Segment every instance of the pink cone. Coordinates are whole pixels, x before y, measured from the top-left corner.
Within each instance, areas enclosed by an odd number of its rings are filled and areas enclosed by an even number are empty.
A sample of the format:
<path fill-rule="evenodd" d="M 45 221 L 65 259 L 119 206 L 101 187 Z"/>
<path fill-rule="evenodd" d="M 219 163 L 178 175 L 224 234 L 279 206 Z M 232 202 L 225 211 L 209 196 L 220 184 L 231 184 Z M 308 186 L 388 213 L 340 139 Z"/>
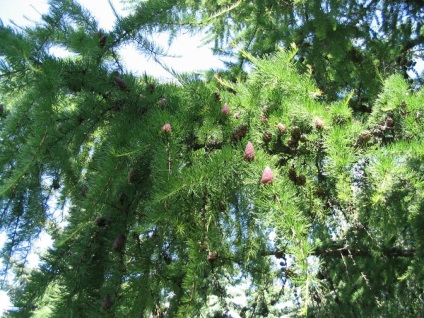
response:
<path fill-rule="evenodd" d="M 316 129 L 321 129 L 324 127 L 324 123 L 323 120 L 322 120 L 318 118 L 315 122 L 315 125 Z"/>
<path fill-rule="evenodd" d="M 262 175 L 261 182 L 263 184 L 272 183 L 273 179 L 273 174 L 271 168 L 267 166 L 264 170 Z"/>
<path fill-rule="evenodd" d="M 171 125 L 168 123 L 166 123 L 161 129 L 162 132 L 167 134 L 171 133 Z"/>
<path fill-rule="evenodd" d="M 249 141 L 246 146 L 245 149 L 244 156 L 244 160 L 249 161 L 249 162 L 253 160 L 254 160 L 255 154 L 253 144 Z"/>
<path fill-rule="evenodd" d="M 283 133 L 286 131 L 286 128 L 284 124 L 280 123 L 278 123 L 277 126 L 280 132 Z"/>
<path fill-rule="evenodd" d="M 228 116 L 230 114 L 230 110 L 228 105 L 226 104 L 224 104 L 221 110 L 221 113 Z"/>

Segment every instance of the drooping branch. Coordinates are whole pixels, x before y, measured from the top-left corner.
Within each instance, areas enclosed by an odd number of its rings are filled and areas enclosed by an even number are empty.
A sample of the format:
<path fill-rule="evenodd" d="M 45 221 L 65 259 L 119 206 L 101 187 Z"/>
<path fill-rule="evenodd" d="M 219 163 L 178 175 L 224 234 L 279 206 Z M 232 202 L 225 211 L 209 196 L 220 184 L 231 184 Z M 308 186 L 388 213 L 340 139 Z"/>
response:
<path fill-rule="evenodd" d="M 367 250 L 363 250 L 359 249 L 353 250 L 349 249 L 349 247 L 343 246 L 345 247 L 322 249 L 316 249 L 312 255 L 320 256 L 325 257 L 342 256 L 363 257 L 369 257 L 375 255 L 371 252 Z M 408 249 L 392 248 L 390 249 L 380 251 L 380 254 L 385 257 L 415 257 L 415 249 Z"/>
<path fill-rule="evenodd" d="M 349 247 L 343 246 L 344 247 L 320 248 L 315 250 L 310 254 L 312 255 L 324 257 L 353 256 L 351 257 L 369 257 L 374 256 L 379 254 L 377 253 L 373 253 L 369 250 L 353 249 L 349 249 Z M 399 257 L 415 257 L 415 249 L 408 249 L 392 248 L 390 249 L 380 251 L 380 255 L 388 258 Z M 275 251 L 270 251 L 262 253 L 262 256 L 274 256 L 277 258 L 284 258 L 287 254 L 283 251 L 277 250 Z"/>

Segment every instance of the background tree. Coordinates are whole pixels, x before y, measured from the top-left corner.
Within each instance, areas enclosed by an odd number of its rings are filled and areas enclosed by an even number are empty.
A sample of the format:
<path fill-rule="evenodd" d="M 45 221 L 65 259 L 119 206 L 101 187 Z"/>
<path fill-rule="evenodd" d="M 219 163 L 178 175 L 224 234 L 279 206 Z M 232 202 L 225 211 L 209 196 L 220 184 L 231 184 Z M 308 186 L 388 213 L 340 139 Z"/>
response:
<path fill-rule="evenodd" d="M 241 48 L 256 56 L 260 56 L 277 51 L 279 46 L 288 47 L 292 42 L 298 46 L 296 67 L 302 72 L 310 70 L 317 85 L 324 93 L 325 100 L 334 101 L 354 90 L 354 94 L 350 100 L 350 105 L 354 111 L 370 111 L 376 96 L 381 89 L 382 79 L 396 72 L 404 75 L 410 81 L 414 71 L 413 66 L 416 60 L 422 58 L 424 41 L 422 27 L 424 11 L 421 1 L 350 1 L 346 0 L 312 1 L 280 0 L 260 1 L 217 1 L 205 3 L 197 1 L 186 1 L 200 13 L 200 24 L 204 23 L 209 35 L 210 41 L 215 41 L 215 53 L 238 58 L 233 67 L 240 70 L 247 61 L 245 57 L 239 54 Z M 422 77 L 414 79 L 417 85 L 422 85 Z"/>
<path fill-rule="evenodd" d="M 424 99 L 419 78 L 409 84 L 395 64 L 397 55 L 408 59 L 422 48 L 419 18 L 423 10 L 416 2 L 391 2 L 386 7 L 400 10 L 384 19 L 383 2 L 352 4 L 348 1 L 321 2 L 320 6 L 307 3 L 247 2 L 199 4 L 179 1 L 146 1 L 137 3 L 129 17 L 118 19 L 112 32 L 100 31 L 95 20 L 74 1 L 55 0 L 40 25 L 20 31 L 2 26 L 0 30 L 1 80 L 1 224 L 9 239 L 2 252 L 7 270 L 17 274 L 12 294 L 16 306 L 9 317 L 228 317 L 244 317 L 296 315 L 317 316 L 383 316 L 416 315 L 423 312 L 423 152 L 422 148 Z M 161 83 L 147 76 L 137 77 L 122 67 L 117 51 L 120 46 L 134 41 L 145 54 L 162 53 L 148 37 L 160 31 L 209 26 L 219 46 L 234 35 L 239 64 L 221 72 L 198 75 L 175 75 L 179 83 Z M 32 242 L 44 230 L 55 240 L 37 270 L 28 272 L 24 264 Z M 57 58 L 50 49 L 59 46 L 74 54 L 69 58 Z M 366 95 L 373 107 L 360 108 Z M 324 45 L 338 29 L 335 44 Z M 300 35 L 307 39 L 308 46 L 293 40 Z M 397 18 L 392 34 L 387 19 Z M 254 68 L 248 72 L 241 67 L 247 60 Z M 361 67 L 354 63 L 350 54 L 360 57 Z M 57 209 L 50 208 L 56 197 Z"/>

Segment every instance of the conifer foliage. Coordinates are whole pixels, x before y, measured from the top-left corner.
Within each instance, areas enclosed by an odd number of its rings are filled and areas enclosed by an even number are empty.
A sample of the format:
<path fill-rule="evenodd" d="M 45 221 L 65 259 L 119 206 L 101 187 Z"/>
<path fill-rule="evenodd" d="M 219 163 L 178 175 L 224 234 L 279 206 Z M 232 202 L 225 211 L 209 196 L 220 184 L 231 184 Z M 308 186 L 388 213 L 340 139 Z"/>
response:
<path fill-rule="evenodd" d="M 354 92 L 326 99 L 314 72 L 299 72 L 299 47 L 294 44 L 257 58 L 254 51 L 240 50 L 240 57 L 254 67 L 243 76 L 225 71 L 203 76 L 189 74 L 175 75 L 177 83 L 162 83 L 148 76 L 138 77 L 122 67 L 117 51 L 122 45 L 135 41 L 146 55 L 161 52 L 145 35 L 188 22 L 197 8 L 177 1 L 147 1 L 138 3 L 134 13 L 119 19 L 111 32 L 100 31 L 95 20 L 73 0 L 55 0 L 39 26 L 21 31 L 1 26 L 0 174 L 1 226 L 9 238 L 2 251 L 4 272 L 16 275 L 9 289 L 16 308 L 7 313 L 9 317 L 276 317 L 289 316 L 332 317 L 416 315 L 423 312 L 424 250 L 424 167 L 424 92 L 396 74 L 385 77 L 370 113 L 351 108 Z M 43 231 L 51 235 L 54 243 L 34 271 L 26 267 L 27 256 L 34 241 Z M 215 22 L 246 3 L 239 1 L 216 13 L 202 23 Z M 56 57 L 51 49 L 60 46 L 74 54 L 65 58 Z M 284 6 L 302 6 L 304 2 L 276 1 Z"/>

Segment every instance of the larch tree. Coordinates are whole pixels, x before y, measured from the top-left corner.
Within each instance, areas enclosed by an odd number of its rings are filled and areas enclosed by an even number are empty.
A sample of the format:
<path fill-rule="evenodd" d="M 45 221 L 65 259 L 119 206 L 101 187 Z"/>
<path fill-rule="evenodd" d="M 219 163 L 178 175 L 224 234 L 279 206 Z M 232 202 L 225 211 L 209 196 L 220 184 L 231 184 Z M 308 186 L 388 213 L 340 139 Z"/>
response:
<path fill-rule="evenodd" d="M 100 29 L 91 15 L 72 0 L 52 0 L 49 11 L 38 26 L 19 30 L 1 25 L 0 30 L 1 84 L 0 159 L 1 228 L 9 237 L 2 251 L 4 278 L 13 273 L 13 281 L 5 281 L 15 306 L 6 317 L 281 317 L 285 316 L 338 317 L 416 316 L 424 312 L 424 182 L 424 94 L 421 88 L 422 76 L 412 73 L 413 59 L 418 59 L 423 50 L 422 7 L 419 1 L 216 1 L 132 1 L 130 15 L 118 18 L 114 28 L 108 32 Z M 132 42 L 149 57 L 162 53 L 152 39 L 157 32 L 170 31 L 171 37 L 180 29 L 208 29 L 218 51 L 233 58 L 227 69 L 196 74 L 175 74 L 175 83 L 164 83 L 146 75 L 138 77 L 122 66 L 118 48 Z M 53 237 L 54 246 L 42 255 L 39 267 L 30 271 L 25 264 L 34 241 L 44 231 Z M 53 53 L 58 46 L 71 54 L 60 58 Z"/>

